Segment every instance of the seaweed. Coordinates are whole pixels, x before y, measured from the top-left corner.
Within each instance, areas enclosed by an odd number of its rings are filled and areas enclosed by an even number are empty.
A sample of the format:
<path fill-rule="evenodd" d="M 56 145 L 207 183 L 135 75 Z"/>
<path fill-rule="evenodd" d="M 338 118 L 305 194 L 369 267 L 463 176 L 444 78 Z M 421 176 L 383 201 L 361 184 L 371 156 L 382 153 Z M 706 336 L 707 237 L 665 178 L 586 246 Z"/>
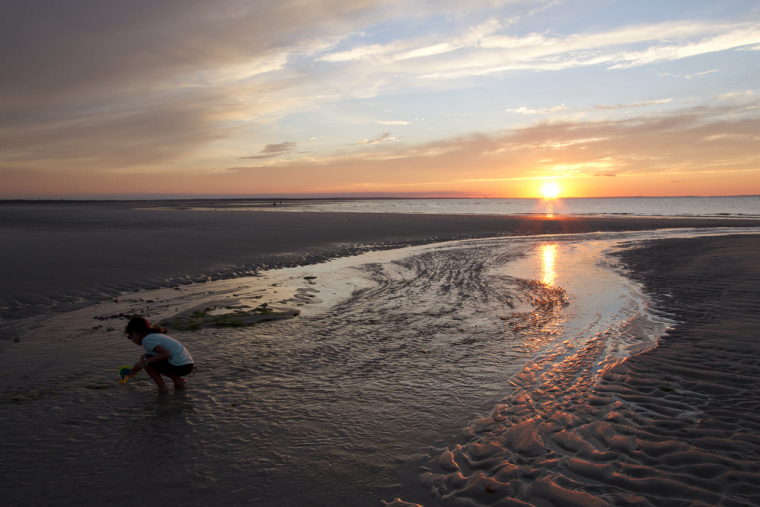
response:
<path fill-rule="evenodd" d="M 219 315 L 209 314 L 216 308 L 207 308 L 201 311 L 197 310 L 177 315 L 159 322 L 159 325 L 178 331 L 193 331 L 211 327 L 220 328 L 238 328 L 251 326 L 263 322 L 288 318 L 293 318 L 300 315 L 300 310 L 282 309 L 274 309 L 269 307 L 266 302 L 250 310 L 235 310 Z"/>

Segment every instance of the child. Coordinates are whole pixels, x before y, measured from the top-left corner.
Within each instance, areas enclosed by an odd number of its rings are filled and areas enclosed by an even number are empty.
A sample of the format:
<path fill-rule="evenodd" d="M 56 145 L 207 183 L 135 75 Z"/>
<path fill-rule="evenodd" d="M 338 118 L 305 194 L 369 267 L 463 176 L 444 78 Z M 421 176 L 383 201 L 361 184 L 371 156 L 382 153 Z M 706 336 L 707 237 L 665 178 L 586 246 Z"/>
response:
<path fill-rule="evenodd" d="M 144 369 L 158 386 L 160 394 L 169 391 L 161 375 L 165 375 L 173 381 L 175 388 L 183 388 L 187 382 L 181 377 L 188 375 L 192 370 L 194 366 L 192 357 L 183 345 L 178 341 L 166 335 L 167 329 L 152 325 L 145 319 L 141 317 L 133 317 L 129 322 L 125 330 L 126 337 L 137 345 L 142 345 L 146 352 L 134 366 L 132 372 Z"/>

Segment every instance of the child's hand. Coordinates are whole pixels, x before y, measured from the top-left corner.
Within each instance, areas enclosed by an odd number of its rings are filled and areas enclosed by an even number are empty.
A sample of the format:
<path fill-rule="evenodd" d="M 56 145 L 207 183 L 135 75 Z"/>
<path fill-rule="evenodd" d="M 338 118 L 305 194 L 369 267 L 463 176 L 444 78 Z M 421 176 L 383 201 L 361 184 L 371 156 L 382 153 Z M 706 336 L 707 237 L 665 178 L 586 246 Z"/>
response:
<path fill-rule="evenodd" d="M 131 370 L 136 373 L 137 372 L 143 369 L 144 369 L 147 364 L 145 355 L 142 355 L 140 359 L 134 366 Z"/>

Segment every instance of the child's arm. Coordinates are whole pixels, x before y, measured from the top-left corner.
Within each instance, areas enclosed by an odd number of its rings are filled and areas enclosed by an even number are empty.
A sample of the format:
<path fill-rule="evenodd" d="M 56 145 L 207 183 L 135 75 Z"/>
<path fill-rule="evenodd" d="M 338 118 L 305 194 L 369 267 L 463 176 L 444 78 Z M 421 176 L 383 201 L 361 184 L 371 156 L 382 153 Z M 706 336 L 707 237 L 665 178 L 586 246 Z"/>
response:
<path fill-rule="evenodd" d="M 145 368 L 147 365 L 153 362 L 161 361 L 170 357 L 171 357 L 171 353 L 167 349 L 161 345 L 156 345 L 152 351 L 156 354 L 148 356 L 147 354 L 142 356 L 140 360 L 135 365 L 132 370 L 135 372 Z"/>

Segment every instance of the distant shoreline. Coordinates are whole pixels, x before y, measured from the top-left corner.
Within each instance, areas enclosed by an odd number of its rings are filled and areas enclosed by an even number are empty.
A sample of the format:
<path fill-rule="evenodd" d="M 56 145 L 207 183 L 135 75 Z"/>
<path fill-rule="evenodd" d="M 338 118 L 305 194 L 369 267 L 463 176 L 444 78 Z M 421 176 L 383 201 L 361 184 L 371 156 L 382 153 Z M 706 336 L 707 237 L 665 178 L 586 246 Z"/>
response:
<path fill-rule="evenodd" d="M 544 216 L 548 218 L 567 217 L 586 217 L 727 218 L 760 218 L 760 195 L 711 197 L 707 196 L 672 197 L 568 198 L 547 199 L 535 198 L 486 198 L 378 197 L 236 198 L 197 198 L 105 200 L 0 200 L 0 210 L 109 210 L 204 211 L 229 211 L 250 212 L 254 211 L 386 214 L 467 215 L 490 215 L 504 217 Z"/>

